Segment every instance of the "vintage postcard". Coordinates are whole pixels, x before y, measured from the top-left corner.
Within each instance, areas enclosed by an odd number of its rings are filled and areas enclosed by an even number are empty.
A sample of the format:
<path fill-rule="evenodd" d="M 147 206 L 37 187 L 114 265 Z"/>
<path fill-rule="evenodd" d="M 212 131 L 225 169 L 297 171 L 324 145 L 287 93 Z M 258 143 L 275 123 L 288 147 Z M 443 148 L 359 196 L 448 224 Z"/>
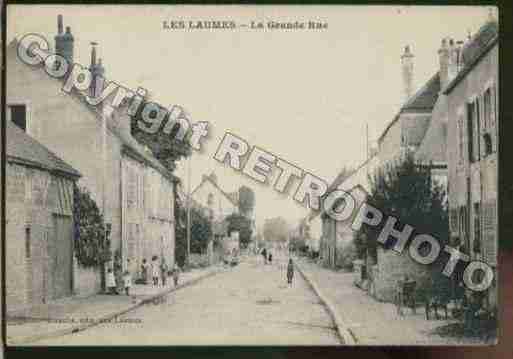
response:
<path fill-rule="evenodd" d="M 489 345 L 497 343 L 498 303 L 497 299 L 499 91 L 498 54 L 499 43 L 498 8 L 482 6 L 362 6 L 12 5 L 6 6 L 5 169 L 5 265 L 6 341 L 9 346 L 186 345 L 424 345 Z"/>

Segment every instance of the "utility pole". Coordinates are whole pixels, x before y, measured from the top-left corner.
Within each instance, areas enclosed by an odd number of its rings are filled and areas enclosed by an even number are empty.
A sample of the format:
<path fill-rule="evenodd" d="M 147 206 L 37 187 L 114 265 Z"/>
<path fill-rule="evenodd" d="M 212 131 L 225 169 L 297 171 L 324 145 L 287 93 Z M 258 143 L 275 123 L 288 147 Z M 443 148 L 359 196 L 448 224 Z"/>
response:
<path fill-rule="evenodd" d="M 369 142 L 369 134 L 368 123 L 366 123 L 366 159 L 369 159 L 370 155 Z"/>
<path fill-rule="evenodd" d="M 190 250 L 191 228 L 191 216 L 190 212 L 191 202 L 191 158 L 192 154 L 191 154 L 188 159 L 188 178 L 187 199 L 187 250 L 186 263 L 188 264 L 190 263 L 189 258 L 190 260 Z"/>

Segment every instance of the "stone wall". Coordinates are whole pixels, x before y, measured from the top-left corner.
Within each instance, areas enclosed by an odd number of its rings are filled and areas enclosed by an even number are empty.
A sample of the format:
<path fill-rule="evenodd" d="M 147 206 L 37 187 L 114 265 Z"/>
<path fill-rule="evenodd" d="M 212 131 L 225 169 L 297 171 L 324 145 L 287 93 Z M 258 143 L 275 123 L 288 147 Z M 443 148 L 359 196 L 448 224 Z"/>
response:
<path fill-rule="evenodd" d="M 417 289 L 425 288 L 429 282 L 430 274 L 430 267 L 416 263 L 411 259 L 407 250 L 400 254 L 392 250 L 388 250 L 378 247 L 377 253 L 378 257 L 376 269 L 373 270 L 373 290 L 375 298 L 381 301 L 392 302 L 394 299 L 398 281 L 403 279 L 406 273 L 410 280 L 415 280 L 417 283 Z"/>
<path fill-rule="evenodd" d="M 73 287 L 74 294 L 81 297 L 85 297 L 96 294 L 101 292 L 101 270 L 96 268 L 87 268 L 81 267 L 77 262 L 75 257 L 74 259 L 74 289 Z"/>

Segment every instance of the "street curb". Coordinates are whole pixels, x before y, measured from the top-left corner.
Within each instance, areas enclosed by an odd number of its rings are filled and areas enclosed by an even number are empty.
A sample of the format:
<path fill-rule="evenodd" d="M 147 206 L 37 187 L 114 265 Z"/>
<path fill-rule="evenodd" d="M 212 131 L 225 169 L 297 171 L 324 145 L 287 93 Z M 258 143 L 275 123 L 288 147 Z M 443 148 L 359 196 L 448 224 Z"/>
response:
<path fill-rule="evenodd" d="M 140 307 L 144 305 L 152 302 L 170 293 L 186 287 L 191 286 L 205 279 L 226 271 L 227 270 L 219 269 L 193 279 L 154 295 L 148 298 L 146 298 L 120 311 L 108 314 L 92 322 L 64 329 L 57 330 L 52 332 L 38 335 L 28 336 L 10 340 L 9 339 L 7 345 L 16 345 L 25 344 L 42 340 L 80 332 L 100 324 L 103 322 L 107 322 L 115 318 Z"/>
<path fill-rule="evenodd" d="M 299 260 L 295 260 L 295 266 L 305 280 L 314 291 L 326 308 L 328 312 L 332 318 L 334 322 L 339 336 L 343 345 L 357 345 L 357 339 L 348 327 L 344 324 L 334 306 L 329 299 L 325 296 L 317 285 L 305 272 L 298 264 Z"/>

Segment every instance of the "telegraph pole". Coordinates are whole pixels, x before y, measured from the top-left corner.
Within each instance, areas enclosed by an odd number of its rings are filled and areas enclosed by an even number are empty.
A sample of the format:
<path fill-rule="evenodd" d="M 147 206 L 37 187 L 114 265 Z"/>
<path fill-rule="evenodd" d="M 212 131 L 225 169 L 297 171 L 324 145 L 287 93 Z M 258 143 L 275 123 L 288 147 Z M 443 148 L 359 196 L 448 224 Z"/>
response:
<path fill-rule="evenodd" d="M 188 160 L 188 178 L 187 199 L 187 250 L 186 263 L 189 264 L 190 254 L 190 248 L 191 226 L 191 216 L 190 212 L 191 202 L 191 158 L 192 154 L 190 154 Z"/>

